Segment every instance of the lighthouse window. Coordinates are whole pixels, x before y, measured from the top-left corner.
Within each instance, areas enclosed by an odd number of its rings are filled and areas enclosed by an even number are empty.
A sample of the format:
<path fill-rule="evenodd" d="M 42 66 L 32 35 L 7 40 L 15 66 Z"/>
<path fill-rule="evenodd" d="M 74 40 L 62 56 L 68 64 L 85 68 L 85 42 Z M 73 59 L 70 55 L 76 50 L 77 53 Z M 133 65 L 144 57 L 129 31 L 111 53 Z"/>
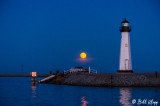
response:
<path fill-rule="evenodd" d="M 128 47 L 128 44 L 125 44 L 125 47 Z"/>
<path fill-rule="evenodd" d="M 129 24 L 128 23 L 124 23 L 123 26 L 129 26 Z"/>

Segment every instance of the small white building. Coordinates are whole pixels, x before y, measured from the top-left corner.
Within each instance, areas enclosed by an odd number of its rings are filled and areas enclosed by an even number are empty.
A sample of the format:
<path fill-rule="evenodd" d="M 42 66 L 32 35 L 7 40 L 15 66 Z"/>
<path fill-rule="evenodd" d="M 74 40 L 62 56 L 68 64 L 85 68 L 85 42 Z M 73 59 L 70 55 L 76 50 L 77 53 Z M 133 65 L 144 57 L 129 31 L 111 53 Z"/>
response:
<path fill-rule="evenodd" d="M 74 67 L 76 68 L 72 68 L 68 71 L 71 73 L 80 72 L 86 72 L 90 73 L 90 67 L 88 68 L 78 67 Z"/>
<path fill-rule="evenodd" d="M 97 73 L 97 70 L 93 69 L 89 68 L 91 67 L 86 68 L 80 67 L 74 67 L 76 68 L 72 68 L 68 70 L 64 70 L 64 74 L 71 73 Z"/>

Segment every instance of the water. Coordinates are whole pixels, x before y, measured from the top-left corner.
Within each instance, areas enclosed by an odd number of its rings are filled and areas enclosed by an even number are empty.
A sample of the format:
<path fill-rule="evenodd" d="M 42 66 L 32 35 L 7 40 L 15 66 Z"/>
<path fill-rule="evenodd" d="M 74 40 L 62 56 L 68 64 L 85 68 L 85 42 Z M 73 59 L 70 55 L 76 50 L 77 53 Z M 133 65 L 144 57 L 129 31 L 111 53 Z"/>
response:
<path fill-rule="evenodd" d="M 140 101 L 141 105 L 139 106 L 148 106 L 148 101 L 154 99 L 152 100 L 157 101 L 159 102 L 157 106 L 159 106 L 160 104 L 160 88 L 113 88 L 93 87 L 73 86 L 64 85 L 44 84 L 38 84 L 35 86 L 31 86 L 31 78 L 23 77 L 0 77 L 0 106 L 134 106 L 138 105 L 138 99 L 144 100 L 146 99 L 147 100 L 146 104 L 142 104 Z M 133 105 L 132 101 L 135 99 L 136 101 L 137 102 Z M 41 78 L 36 78 L 39 79 L 43 79 Z"/>

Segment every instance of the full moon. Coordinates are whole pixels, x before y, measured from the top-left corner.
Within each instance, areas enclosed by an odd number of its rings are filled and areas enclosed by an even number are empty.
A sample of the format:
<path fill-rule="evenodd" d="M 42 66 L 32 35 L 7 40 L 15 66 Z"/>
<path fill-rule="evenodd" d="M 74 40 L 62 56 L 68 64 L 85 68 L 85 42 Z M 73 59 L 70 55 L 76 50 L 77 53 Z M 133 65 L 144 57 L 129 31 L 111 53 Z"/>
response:
<path fill-rule="evenodd" d="M 80 57 L 84 59 L 84 57 L 85 59 L 87 55 L 86 54 L 86 53 L 82 52 L 80 55 Z"/>

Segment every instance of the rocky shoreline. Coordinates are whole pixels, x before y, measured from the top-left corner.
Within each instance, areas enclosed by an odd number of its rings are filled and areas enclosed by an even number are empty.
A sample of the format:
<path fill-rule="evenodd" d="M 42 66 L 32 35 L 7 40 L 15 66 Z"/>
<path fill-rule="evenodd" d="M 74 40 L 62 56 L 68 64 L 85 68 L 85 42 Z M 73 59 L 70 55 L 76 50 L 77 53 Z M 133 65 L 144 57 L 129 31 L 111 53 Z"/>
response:
<path fill-rule="evenodd" d="M 52 79 L 51 79 L 47 81 L 42 83 L 60 84 L 69 85 L 86 86 L 106 87 L 160 87 L 160 74 L 157 74 L 157 78 L 155 74 L 156 73 L 96 73 L 98 74 L 92 73 L 74 73 L 70 74 L 66 74 L 68 75 L 61 74 L 57 75 Z"/>

